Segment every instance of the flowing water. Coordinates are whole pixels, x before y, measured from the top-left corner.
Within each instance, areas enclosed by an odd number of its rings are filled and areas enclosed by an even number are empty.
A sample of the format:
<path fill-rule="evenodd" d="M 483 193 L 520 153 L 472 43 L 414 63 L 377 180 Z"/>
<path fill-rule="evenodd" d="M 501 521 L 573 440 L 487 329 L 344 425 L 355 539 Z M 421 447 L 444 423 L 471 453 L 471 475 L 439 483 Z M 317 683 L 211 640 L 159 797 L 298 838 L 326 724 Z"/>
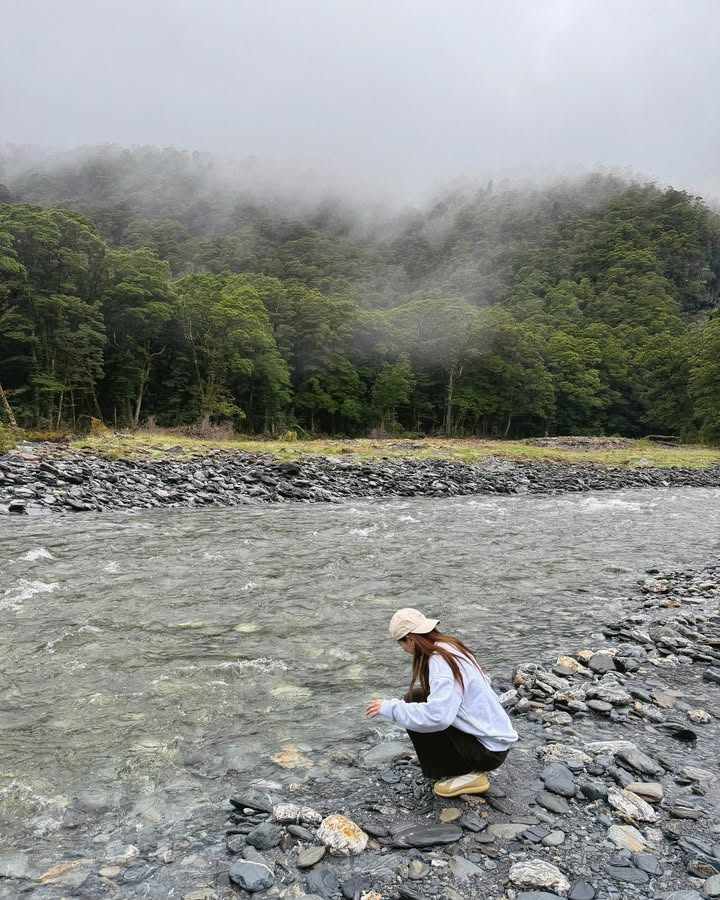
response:
<path fill-rule="evenodd" d="M 622 609 L 622 601 L 648 566 L 679 567 L 716 561 L 720 544 L 720 490 L 670 489 L 542 497 L 468 498 L 149 512 L 3 521 L 0 528 L 0 832 L 6 846 L 21 846 L 55 832 L 68 806 L 80 806 L 90 818 L 110 808 L 132 821 L 161 823 L 189 815 L 194 807 L 227 794 L 228 783 L 260 775 L 295 777 L 383 726 L 363 718 L 364 703 L 375 696 L 397 696 L 407 682 L 409 660 L 387 636 L 387 623 L 395 608 L 414 605 L 441 618 L 443 627 L 467 639 L 489 672 L 507 675 L 514 663 L 574 648 Z"/>

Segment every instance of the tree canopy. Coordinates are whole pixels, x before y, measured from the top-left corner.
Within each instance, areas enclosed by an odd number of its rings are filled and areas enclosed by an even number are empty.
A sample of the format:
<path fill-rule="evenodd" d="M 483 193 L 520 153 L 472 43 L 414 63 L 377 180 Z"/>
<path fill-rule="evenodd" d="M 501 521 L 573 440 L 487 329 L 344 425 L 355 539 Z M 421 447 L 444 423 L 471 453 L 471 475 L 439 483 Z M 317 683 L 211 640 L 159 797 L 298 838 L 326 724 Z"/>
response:
<path fill-rule="evenodd" d="M 92 415 L 121 426 L 136 426 L 150 415 L 163 425 L 188 424 L 204 418 L 260 433 L 298 427 L 309 433 L 362 434 L 372 429 L 494 436 L 667 432 L 720 441 L 720 218 L 699 199 L 682 191 L 597 175 L 528 192 L 490 185 L 472 194 L 455 192 L 432 206 L 368 224 L 336 202 L 300 210 L 223 186 L 208 158 L 169 151 L 103 151 L 79 163 L 28 172 L 9 181 L 0 194 L 0 382 L 20 424 L 39 427 L 78 427 Z"/>

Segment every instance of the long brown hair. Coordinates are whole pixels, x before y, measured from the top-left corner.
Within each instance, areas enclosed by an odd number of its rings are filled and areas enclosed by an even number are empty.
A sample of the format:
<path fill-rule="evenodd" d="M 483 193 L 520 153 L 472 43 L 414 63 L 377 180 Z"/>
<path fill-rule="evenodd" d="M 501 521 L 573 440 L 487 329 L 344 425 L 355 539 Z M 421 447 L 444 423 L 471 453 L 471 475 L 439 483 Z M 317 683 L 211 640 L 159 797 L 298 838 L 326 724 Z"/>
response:
<path fill-rule="evenodd" d="M 454 648 L 482 673 L 482 669 L 475 659 L 471 650 L 461 641 L 457 638 L 434 629 L 426 634 L 411 633 L 406 636 L 413 641 L 414 650 L 412 674 L 409 691 L 412 692 L 415 682 L 419 680 L 421 689 L 425 695 L 429 695 L 429 663 L 431 655 L 438 654 L 447 662 L 453 674 L 454 679 L 459 683 L 463 691 L 465 686 L 461 668 L 457 660 L 457 654 L 440 645 L 447 644 Z"/>

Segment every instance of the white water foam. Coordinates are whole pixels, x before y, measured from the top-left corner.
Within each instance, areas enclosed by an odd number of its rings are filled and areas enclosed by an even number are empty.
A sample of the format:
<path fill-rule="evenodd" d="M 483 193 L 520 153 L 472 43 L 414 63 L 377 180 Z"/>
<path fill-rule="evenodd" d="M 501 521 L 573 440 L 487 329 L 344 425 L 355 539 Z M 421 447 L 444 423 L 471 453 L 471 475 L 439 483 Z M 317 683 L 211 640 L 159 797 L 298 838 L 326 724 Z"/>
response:
<path fill-rule="evenodd" d="M 38 547 L 40 548 L 35 548 L 27 552 L 27 553 L 20 557 L 21 560 L 26 561 L 35 561 L 41 559 L 48 559 L 53 560 L 54 558 L 52 554 L 44 547 Z"/>
<path fill-rule="evenodd" d="M 20 579 L 16 586 L 5 591 L 0 601 L 0 610 L 7 609 L 11 609 L 15 611 L 21 611 L 23 602 L 37 594 L 50 593 L 60 588 L 58 583 L 46 583 L 39 581 L 29 581 L 25 579 Z"/>

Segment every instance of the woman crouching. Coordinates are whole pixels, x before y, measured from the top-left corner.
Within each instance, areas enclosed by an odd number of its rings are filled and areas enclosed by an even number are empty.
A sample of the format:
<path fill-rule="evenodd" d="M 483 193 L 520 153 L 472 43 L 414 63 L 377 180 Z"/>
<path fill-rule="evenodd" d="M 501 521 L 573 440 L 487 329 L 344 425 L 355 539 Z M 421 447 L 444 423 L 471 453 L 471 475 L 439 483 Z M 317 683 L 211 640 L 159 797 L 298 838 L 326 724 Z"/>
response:
<path fill-rule="evenodd" d="M 410 688 L 404 699 L 372 700 L 365 709 L 368 716 L 382 715 L 392 719 L 406 728 L 414 746 L 423 774 L 430 779 L 439 779 L 434 786 L 435 794 L 442 797 L 484 793 L 490 787 L 486 774 L 503 764 L 512 745 L 519 739 L 506 713 L 472 653 L 460 639 L 437 631 L 438 620 L 428 618 L 415 609 L 406 608 L 398 611 L 391 619 L 389 632 L 405 652 L 414 655 Z"/>

